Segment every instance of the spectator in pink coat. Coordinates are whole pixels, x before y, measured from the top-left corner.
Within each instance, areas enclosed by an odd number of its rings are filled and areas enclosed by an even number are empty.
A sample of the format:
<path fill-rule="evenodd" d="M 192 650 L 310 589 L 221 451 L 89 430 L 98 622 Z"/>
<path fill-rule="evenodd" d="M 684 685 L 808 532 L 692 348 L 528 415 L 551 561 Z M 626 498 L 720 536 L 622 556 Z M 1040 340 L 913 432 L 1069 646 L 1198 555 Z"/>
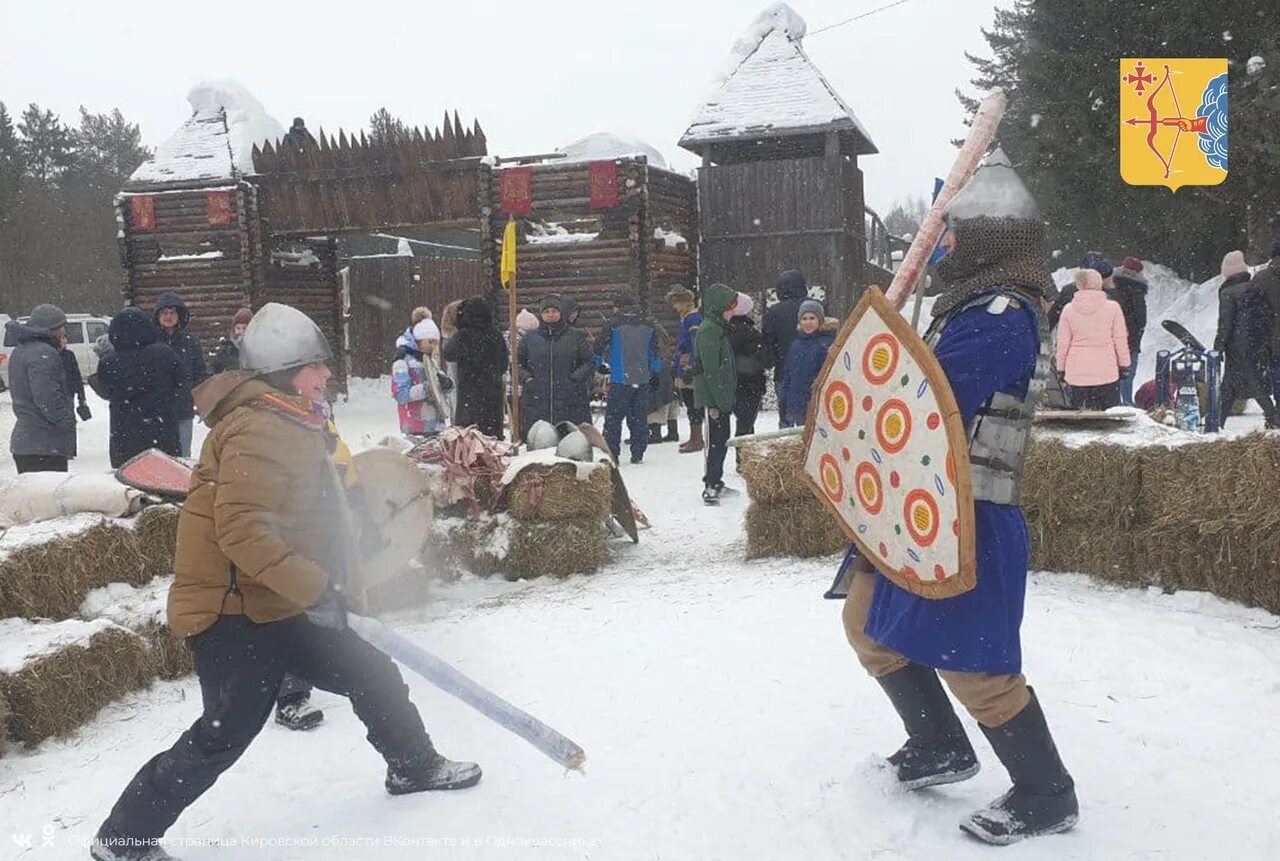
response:
<path fill-rule="evenodd" d="M 1056 357 L 1057 367 L 1063 371 L 1067 385 L 1071 388 L 1073 403 L 1079 409 L 1104 410 L 1119 403 L 1118 381 L 1128 370 L 1131 361 L 1126 324 L 1121 306 L 1108 298 L 1103 289 L 1103 279 L 1095 269 L 1081 269 L 1074 279 L 1079 290 L 1063 313 L 1059 325 Z"/>

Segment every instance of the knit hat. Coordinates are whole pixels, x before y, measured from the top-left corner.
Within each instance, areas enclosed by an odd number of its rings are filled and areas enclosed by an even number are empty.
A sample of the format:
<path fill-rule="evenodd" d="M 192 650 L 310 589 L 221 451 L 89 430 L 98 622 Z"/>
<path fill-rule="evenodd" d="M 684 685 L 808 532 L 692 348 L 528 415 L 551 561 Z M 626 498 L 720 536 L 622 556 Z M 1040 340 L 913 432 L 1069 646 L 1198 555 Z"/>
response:
<path fill-rule="evenodd" d="M 432 319 L 428 318 L 422 320 L 415 325 L 412 330 L 412 334 L 415 341 L 439 341 L 441 338 L 439 329 L 436 323 Z"/>
<path fill-rule="evenodd" d="M 680 284 L 673 284 L 664 297 L 668 303 L 693 303 L 696 298 L 692 290 Z"/>
<path fill-rule="evenodd" d="M 525 332 L 536 330 L 540 324 L 539 318 L 527 309 L 522 309 L 517 316 L 516 321 L 516 326 L 518 331 Z"/>
<path fill-rule="evenodd" d="M 233 325 L 247 325 L 251 322 L 253 314 L 249 308 L 240 308 L 233 317 Z"/>
<path fill-rule="evenodd" d="M 1135 257 L 1131 256 L 1126 256 L 1122 262 L 1121 267 L 1132 272 L 1141 273 L 1143 270 L 1143 265 L 1141 261 Z"/>
<path fill-rule="evenodd" d="M 1280 237 L 1279 239 L 1274 240 L 1271 251 L 1272 258 L 1280 258 Z"/>
<path fill-rule="evenodd" d="M 754 309 L 754 300 L 747 294 L 739 292 L 733 307 L 733 316 L 738 317 L 743 317 L 750 316 Z"/>
<path fill-rule="evenodd" d="M 1080 267 L 1097 271 L 1104 280 L 1113 274 L 1114 268 L 1113 264 L 1106 258 L 1097 252 L 1088 252 L 1082 258 L 1080 262 Z"/>
<path fill-rule="evenodd" d="M 433 319 L 433 315 L 429 308 L 425 306 L 419 306 L 414 308 L 411 314 L 411 324 L 415 325 L 425 319 Z"/>
<path fill-rule="evenodd" d="M 27 323 L 32 327 L 53 330 L 65 326 L 66 322 L 66 316 L 62 309 L 52 304 L 40 304 L 34 308 Z"/>
<path fill-rule="evenodd" d="M 563 312 L 561 297 L 555 294 L 551 294 L 543 298 L 539 305 L 539 314 L 550 308 L 554 308 L 559 311 Z"/>
<path fill-rule="evenodd" d="M 821 321 L 825 316 L 825 310 L 822 304 L 816 300 L 812 299 L 807 299 L 800 303 L 798 317 L 802 317 L 806 314 L 813 314 Z"/>
<path fill-rule="evenodd" d="M 1103 285 L 1103 277 L 1097 270 L 1090 268 L 1083 268 L 1077 271 L 1074 279 L 1077 286 L 1080 290 L 1101 290 Z"/>
<path fill-rule="evenodd" d="M 1221 269 L 1221 273 L 1224 278 L 1229 278 L 1249 270 L 1242 251 L 1238 250 L 1234 250 L 1227 253 L 1222 260 Z"/>

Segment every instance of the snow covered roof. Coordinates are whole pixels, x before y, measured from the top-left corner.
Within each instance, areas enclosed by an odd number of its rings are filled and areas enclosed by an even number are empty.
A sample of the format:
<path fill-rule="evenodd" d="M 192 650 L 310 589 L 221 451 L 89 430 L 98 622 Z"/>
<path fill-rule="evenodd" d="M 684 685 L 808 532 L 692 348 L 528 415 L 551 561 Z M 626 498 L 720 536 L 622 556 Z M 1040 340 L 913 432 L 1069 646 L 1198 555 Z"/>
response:
<path fill-rule="evenodd" d="M 248 90 L 236 82 L 224 80 L 197 84 L 187 96 L 194 112 L 175 132 L 157 148 L 154 156 L 136 170 L 125 185 L 127 190 L 157 187 L 200 187 L 211 182 L 233 180 L 253 171 L 252 147 L 268 140 L 279 141 L 285 131 Z"/>
<path fill-rule="evenodd" d="M 645 155 L 650 165 L 661 168 L 667 167 L 667 162 L 658 150 L 641 139 L 614 132 L 596 132 L 559 148 L 556 151 L 566 154 L 564 161 L 571 162 L 616 158 L 639 155 Z"/>
<path fill-rule="evenodd" d="M 698 145 L 737 139 L 771 137 L 835 130 L 854 134 L 859 154 L 879 152 L 863 125 L 805 53 L 801 44 L 806 28 L 804 20 L 783 2 L 767 8 L 734 45 L 725 69 L 717 79 L 713 93 L 698 109 L 679 143 L 682 147 L 698 152 Z"/>

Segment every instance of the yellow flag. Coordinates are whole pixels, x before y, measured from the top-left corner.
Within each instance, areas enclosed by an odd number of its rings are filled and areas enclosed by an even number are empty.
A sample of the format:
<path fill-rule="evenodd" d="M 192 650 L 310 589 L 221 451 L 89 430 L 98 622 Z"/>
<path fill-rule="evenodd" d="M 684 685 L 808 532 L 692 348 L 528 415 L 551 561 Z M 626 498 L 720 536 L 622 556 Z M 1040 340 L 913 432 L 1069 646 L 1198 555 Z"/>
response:
<path fill-rule="evenodd" d="M 500 279 L 503 287 L 509 289 L 511 282 L 515 277 L 517 268 L 516 257 L 516 223 L 513 218 L 509 218 L 503 237 L 500 264 Z"/>
<path fill-rule="evenodd" d="M 1174 191 L 1183 186 L 1215 185 L 1225 181 L 1228 167 L 1228 68 L 1226 59 L 1188 58 L 1125 58 L 1120 60 L 1120 165 L 1122 178 L 1127 184 L 1165 186 Z"/>

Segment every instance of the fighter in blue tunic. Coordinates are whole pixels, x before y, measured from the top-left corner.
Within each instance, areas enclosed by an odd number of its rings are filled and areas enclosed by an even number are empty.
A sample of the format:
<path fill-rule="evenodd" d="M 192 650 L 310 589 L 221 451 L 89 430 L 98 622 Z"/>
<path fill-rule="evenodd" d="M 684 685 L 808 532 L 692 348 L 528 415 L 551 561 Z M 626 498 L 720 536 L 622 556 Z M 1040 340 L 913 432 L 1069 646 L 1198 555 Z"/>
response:
<path fill-rule="evenodd" d="M 847 636 L 865 669 L 879 682 L 905 724 L 908 740 L 889 760 L 904 788 L 914 789 L 969 779 L 980 770 L 976 754 L 938 676 L 978 723 L 1013 780 L 1012 790 L 963 821 L 960 828 L 986 842 L 1000 844 L 1070 829 L 1079 818 L 1073 780 L 1061 762 L 1036 696 L 1022 674 L 1020 637 L 1029 555 L 1028 531 L 1018 503 L 1022 462 L 1034 412 L 1048 369 L 1048 334 L 1041 306 L 1054 288 L 1044 263 L 1043 226 L 1037 207 L 1001 153 L 989 160 L 948 209 L 948 254 L 936 268 L 947 287 L 934 306 L 934 322 L 927 337 L 948 379 L 969 432 L 976 521 L 977 586 L 969 592 L 939 601 L 922 598 L 895 586 L 851 550 L 843 570 L 848 590 L 843 616 Z"/>

